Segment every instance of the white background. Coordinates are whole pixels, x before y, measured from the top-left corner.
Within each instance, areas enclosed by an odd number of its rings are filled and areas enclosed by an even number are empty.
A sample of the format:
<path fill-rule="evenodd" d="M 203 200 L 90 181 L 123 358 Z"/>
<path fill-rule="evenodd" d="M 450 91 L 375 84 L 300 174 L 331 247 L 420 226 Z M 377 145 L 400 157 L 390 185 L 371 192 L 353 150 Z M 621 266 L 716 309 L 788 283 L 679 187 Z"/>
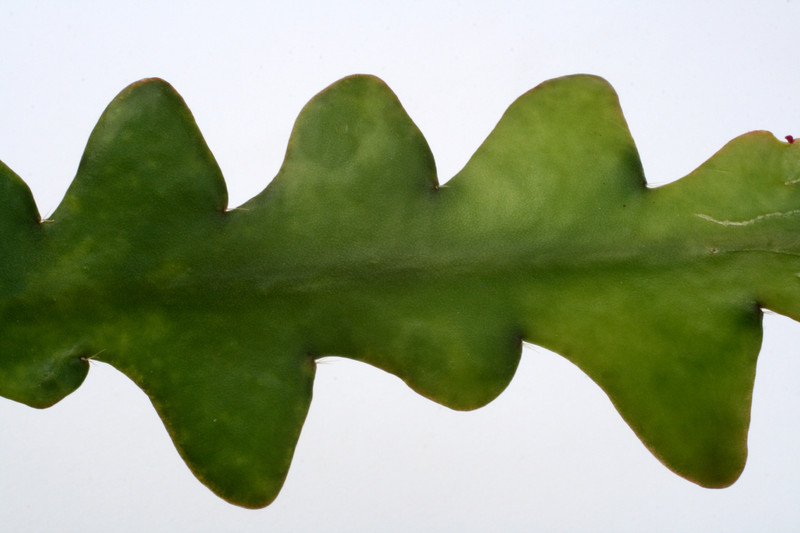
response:
<path fill-rule="evenodd" d="M 736 135 L 758 128 L 800 137 L 800 2 L 794 0 L 751 2 L 391 2 L 296 2 L 260 7 L 243 2 L 73 2 L 1 2 L 0 7 L 0 158 L 30 184 L 43 216 L 52 212 L 72 179 L 88 135 L 105 106 L 125 85 L 142 77 L 159 76 L 169 80 L 185 98 L 225 174 L 233 207 L 261 190 L 279 168 L 294 118 L 308 99 L 333 81 L 352 73 L 375 73 L 390 85 L 431 144 L 442 182 L 460 170 L 514 98 L 548 78 L 581 72 L 603 75 L 617 90 L 651 184 L 659 185 L 685 175 Z M 94 363 L 84 386 L 56 406 L 43 412 L 0 398 L 0 529 L 13 532 L 162 531 L 376 532 L 561 531 L 800 531 L 800 362 L 797 357 L 800 327 L 788 319 L 768 314 L 754 395 L 749 462 L 741 479 L 727 490 L 705 490 L 671 473 L 649 454 L 612 408 L 604 394 L 569 362 L 540 348 L 526 346 L 519 371 L 507 391 L 485 409 L 458 414 L 417 396 L 396 378 L 360 363 L 332 358 L 319 365 L 312 405 L 285 488 L 271 507 L 251 512 L 220 501 L 193 477 L 178 456 L 145 395 L 113 368 Z"/>

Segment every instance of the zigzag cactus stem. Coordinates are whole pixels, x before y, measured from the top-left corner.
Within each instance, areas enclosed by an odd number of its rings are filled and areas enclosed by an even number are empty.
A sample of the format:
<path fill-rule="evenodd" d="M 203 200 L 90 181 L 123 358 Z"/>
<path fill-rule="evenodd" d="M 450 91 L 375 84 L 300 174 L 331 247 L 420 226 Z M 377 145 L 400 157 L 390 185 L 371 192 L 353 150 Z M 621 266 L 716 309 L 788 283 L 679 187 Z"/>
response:
<path fill-rule="evenodd" d="M 660 188 L 649 188 L 614 90 L 601 78 L 582 75 L 549 80 L 516 100 L 461 172 L 441 188 L 427 143 L 393 94 L 379 79 L 367 76 L 346 77 L 311 99 L 297 119 L 280 173 L 260 194 L 236 209 L 228 209 L 225 182 L 184 101 L 166 82 L 152 78 L 130 85 L 108 106 L 90 137 L 75 178 L 61 204 L 45 224 L 24 181 L 0 163 L 0 395 L 43 409 L 80 387 L 93 357 L 120 369 L 148 394 L 182 457 L 197 477 L 221 497 L 243 507 L 263 507 L 278 496 L 311 400 L 316 358 L 327 355 L 350 357 L 396 374 L 418 393 L 456 410 L 485 406 L 504 390 L 517 368 L 523 340 L 560 353 L 588 374 L 604 391 L 645 445 L 669 468 L 704 487 L 722 487 L 735 482 L 745 464 L 752 389 L 762 332 L 762 308 L 800 320 L 800 144 L 757 131 L 736 138 L 687 177 Z"/>

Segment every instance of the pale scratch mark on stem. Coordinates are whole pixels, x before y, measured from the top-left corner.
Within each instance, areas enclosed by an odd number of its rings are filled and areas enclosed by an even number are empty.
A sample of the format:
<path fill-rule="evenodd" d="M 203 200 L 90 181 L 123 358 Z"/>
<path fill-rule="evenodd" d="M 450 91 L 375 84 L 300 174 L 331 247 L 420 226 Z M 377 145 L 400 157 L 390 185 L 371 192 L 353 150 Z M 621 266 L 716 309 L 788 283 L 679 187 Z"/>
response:
<path fill-rule="evenodd" d="M 86 362 L 90 362 L 95 358 L 107 350 L 105 348 L 89 356 L 81 356 L 79 359 Z"/>
<path fill-rule="evenodd" d="M 699 213 L 695 214 L 698 217 L 717 224 L 725 226 L 746 226 L 769 218 L 782 217 L 786 217 L 800 214 L 800 208 L 785 212 L 777 212 L 764 214 L 748 220 L 741 221 L 719 220 L 706 214 Z"/>

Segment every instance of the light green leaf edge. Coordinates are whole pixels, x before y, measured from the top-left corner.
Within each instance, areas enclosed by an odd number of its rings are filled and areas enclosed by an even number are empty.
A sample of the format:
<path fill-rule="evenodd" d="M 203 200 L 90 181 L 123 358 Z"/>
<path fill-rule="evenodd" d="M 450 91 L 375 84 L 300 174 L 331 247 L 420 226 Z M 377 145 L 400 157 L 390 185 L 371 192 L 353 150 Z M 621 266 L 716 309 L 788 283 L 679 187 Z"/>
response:
<path fill-rule="evenodd" d="M 249 508 L 266 506 L 279 494 L 311 399 L 316 358 L 335 354 L 367 362 L 398 376 L 419 393 L 453 409 L 474 409 L 491 401 L 507 386 L 517 367 L 523 340 L 565 355 L 598 383 L 646 446 L 669 468 L 700 485 L 719 488 L 735 481 L 744 467 L 752 388 L 760 342 L 762 308 L 800 319 L 800 148 L 759 131 L 736 138 L 689 176 L 664 187 L 647 188 L 636 150 L 612 88 L 601 78 L 581 75 L 549 80 L 516 100 L 462 171 L 439 188 L 431 150 L 392 92 L 377 77 L 353 76 L 335 83 L 314 98 L 298 117 L 280 173 L 259 196 L 229 211 L 224 180 L 185 103 L 167 83 L 152 78 L 129 86 L 109 105 L 92 134 L 73 183 L 55 214 L 42 222 L 25 182 L 0 162 L 0 395 L 37 407 L 48 407 L 76 389 L 87 374 L 89 358 L 109 362 L 147 392 L 183 458 L 198 478 L 224 499 Z"/>

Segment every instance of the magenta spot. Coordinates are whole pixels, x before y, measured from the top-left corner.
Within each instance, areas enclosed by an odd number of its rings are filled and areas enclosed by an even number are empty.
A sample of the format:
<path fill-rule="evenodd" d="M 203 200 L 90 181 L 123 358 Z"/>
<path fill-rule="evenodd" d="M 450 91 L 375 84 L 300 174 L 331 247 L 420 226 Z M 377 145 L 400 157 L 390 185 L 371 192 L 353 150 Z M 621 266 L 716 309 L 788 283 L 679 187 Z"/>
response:
<path fill-rule="evenodd" d="M 787 143 L 793 144 L 795 140 L 795 139 L 792 135 L 788 135 L 784 138 L 789 142 Z"/>

